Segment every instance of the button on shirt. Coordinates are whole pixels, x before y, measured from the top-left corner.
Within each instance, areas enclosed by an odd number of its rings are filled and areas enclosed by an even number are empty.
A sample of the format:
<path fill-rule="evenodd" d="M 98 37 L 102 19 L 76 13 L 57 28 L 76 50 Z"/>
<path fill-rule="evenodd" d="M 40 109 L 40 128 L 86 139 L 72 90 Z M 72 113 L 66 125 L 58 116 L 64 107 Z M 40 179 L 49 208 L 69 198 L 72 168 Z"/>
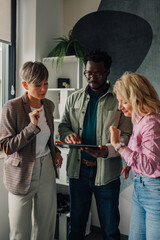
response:
<path fill-rule="evenodd" d="M 132 171 L 137 174 L 155 178 L 156 177 L 160 177 L 160 114 L 152 114 L 152 115 L 141 117 L 136 117 L 134 121 L 133 129 L 133 133 L 130 139 L 128 146 L 123 151 L 121 155 L 125 160 L 126 161 L 128 166 L 131 166 Z"/>

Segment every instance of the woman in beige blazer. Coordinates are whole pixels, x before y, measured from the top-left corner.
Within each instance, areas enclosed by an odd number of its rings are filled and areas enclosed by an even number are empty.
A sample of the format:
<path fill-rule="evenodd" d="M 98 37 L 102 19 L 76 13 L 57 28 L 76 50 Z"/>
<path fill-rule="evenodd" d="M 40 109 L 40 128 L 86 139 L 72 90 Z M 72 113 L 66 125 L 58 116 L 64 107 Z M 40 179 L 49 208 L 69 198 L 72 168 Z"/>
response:
<path fill-rule="evenodd" d="M 54 130 L 53 117 L 54 103 L 45 98 L 48 88 L 48 72 L 45 66 L 39 62 L 26 62 L 22 67 L 20 71 L 23 87 L 27 90 L 23 96 L 10 100 L 4 105 L 2 115 L 0 127 L 0 146 L 5 153 L 4 172 L 4 183 L 9 193 L 9 211 L 10 233 L 10 240 L 27 240 L 31 239 L 38 240 L 53 240 L 56 220 L 56 209 L 57 205 L 56 200 L 56 183 L 55 185 L 56 168 L 61 166 L 62 162 L 62 158 L 59 151 L 54 144 Z"/>

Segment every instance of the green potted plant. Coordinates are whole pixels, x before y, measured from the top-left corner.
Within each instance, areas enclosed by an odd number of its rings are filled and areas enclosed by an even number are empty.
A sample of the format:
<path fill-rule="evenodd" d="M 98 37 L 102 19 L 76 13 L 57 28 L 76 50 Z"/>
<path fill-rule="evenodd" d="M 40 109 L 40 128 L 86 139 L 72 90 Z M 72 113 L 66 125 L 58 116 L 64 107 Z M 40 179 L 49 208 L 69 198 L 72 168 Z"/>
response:
<path fill-rule="evenodd" d="M 75 39 L 72 33 L 72 30 L 70 30 L 68 36 L 66 36 L 55 38 L 55 40 L 57 44 L 52 50 L 49 54 L 48 57 L 57 57 L 57 68 L 58 70 L 61 64 L 62 66 L 64 56 L 73 55 L 74 55 L 78 58 L 79 58 L 82 63 L 83 56 L 87 53 L 86 49 L 82 46 L 76 38 Z"/>

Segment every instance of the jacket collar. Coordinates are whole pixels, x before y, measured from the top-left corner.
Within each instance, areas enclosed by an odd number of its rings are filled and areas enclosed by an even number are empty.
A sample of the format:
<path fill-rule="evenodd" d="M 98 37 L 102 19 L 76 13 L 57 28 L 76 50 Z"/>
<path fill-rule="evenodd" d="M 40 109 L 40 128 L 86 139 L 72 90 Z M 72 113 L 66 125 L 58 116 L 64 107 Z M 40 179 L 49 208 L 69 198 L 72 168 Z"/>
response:
<path fill-rule="evenodd" d="M 26 118 L 29 124 L 30 121 L 29 114 L 31 111 L 30 105 L 29 104 L 29 100 L 27 96 L 27 92 L 25 92 L 23 96 L 22 94 L 22 99 L 24 108 L 25 110 Z"/>
<path fill-rule="evenodd" d="M 27 94 L 28 96 L 28 92 L 26 92 L 22 95 L 22 99 L 23 103 L 30 105 L 29 104 L 29 100 Z M 41 100 L 41 101 L 43 105 L 44 100 Z"/>
<path fill-rule="evenodd" d="M 113 91 L 113 87 L 111 83 L 107 80 L 107 84 L 109 84 L 109 86 L 108 91 L 102 96 L 104 96 L 110 93 L 113 95 L 114 94 Z M 88 94 L 89 84 L 88 84 L 85 89 L 85 93 Z"/>
<path fill-rule="evenodd" d="M 49 109 L 48 103 L 47 102 L 45 98 L 44 100 L 43 98 L 42 103 L 44 107 L 44 110 L 46 118 L 46 120 L 49 126 L 49 128 L 52 123 L 51 113 Z"/>
<path fill-rule="evenodd" d="M 145 117 L 143 116 L 135 116 L 133 120 L 135 124 L 137 124 Z"/>
<path fill-rule="evenodd" d="M 27 92 L 26 92 L 22 95 L 22 99 L 23 103 L 29 104 L 29 100 L 27 96 Z"/>

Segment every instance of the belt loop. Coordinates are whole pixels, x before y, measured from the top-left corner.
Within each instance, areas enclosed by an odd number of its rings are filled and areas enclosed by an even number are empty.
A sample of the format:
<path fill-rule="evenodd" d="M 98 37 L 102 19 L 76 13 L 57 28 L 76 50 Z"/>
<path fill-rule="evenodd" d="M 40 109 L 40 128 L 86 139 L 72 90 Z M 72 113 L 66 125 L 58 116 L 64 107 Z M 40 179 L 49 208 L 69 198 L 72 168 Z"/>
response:
<path fill-rule="evenodd" d="M 142 177 L 140 175 L 140 183 L 142 183 Z"/>

